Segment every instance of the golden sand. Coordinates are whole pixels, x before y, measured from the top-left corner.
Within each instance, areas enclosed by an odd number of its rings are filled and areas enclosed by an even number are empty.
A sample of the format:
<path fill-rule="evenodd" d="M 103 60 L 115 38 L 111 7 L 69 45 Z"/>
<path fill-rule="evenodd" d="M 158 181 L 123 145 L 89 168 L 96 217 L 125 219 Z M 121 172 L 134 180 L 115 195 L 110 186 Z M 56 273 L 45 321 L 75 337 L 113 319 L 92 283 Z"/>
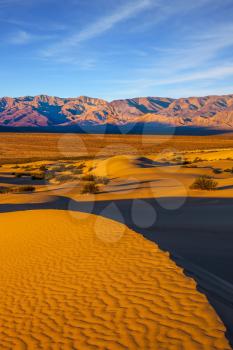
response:
<path fill-rule="evenodd" d="M 79 214 L 53 210 L 43 210 L 1 214 L 0 248 L 0 263 L 1 267 L 0 280 L 0 349 L 6 349 L 87 350 L 91 349 L 114 350 L 175 350 L 230 349 L 224 334 L 225 329 L 204 295 L 197 291 L 195 282 L 189 278 L 169 259 L 168 255 L 160 251 L 156 245 L 118 223 L 92 215 Z"/>

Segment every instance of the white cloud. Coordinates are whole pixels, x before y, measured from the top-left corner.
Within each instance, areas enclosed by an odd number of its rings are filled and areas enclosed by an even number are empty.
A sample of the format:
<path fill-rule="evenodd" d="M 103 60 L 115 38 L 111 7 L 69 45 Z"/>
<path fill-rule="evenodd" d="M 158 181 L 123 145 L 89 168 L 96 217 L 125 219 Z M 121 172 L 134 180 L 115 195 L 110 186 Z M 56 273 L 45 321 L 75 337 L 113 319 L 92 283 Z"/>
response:
<path fill-rule="evenodd" d="M 149 8 L 155 1 L 151 0 L 139 0 L 135 1 L 131 1 L 127 3 L 123 6 L 119 7 L 112 13 L 106 16 L 100 18 L 92 24 L 88 26 L 82 30 L 73 34 L 61 41 L 60 41 L 53 46 L 43 51 L 43 55 L 48 57 L 55 55 L 59 52 L 63 50 L 77 45 L 100 35 L 110 30 L 119 23 L 136 15 L 141 11 Z"/>

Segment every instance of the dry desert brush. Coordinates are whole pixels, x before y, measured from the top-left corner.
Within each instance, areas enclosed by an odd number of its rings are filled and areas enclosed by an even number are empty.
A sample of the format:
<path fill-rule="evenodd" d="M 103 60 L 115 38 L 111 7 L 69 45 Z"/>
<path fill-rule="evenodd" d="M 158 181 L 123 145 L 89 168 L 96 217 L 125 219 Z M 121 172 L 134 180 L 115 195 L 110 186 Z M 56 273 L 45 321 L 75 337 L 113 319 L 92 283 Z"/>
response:
<path fill-rule="evenodd" d="M 99 192 L 99 188 L 97 184 L 96 183 L 92 181 L 93 182 L 88 182 L 85 184 L 84 185 L 81 192 L 82 194 L 86 194 L 88 193 L 93 194 L 97 194 Z"/>
<path fill-rule="evenodd" d="M 28 185 L 23 185 L 25 186 L 20 186 L 4 187 L 0 187 L 0 194 L 15 193 L 31 192 L 35 192 L 36 188 L 34 186 Z"/>
<path fill-rule="evenodd" d="M 190 186 L 191 189 L 204 190 L 212 191 L 210 190 L 216 190 L 218 183 L 213 179 L 210 176 L 204 175 L 195 179 L 194 183 Z"/>

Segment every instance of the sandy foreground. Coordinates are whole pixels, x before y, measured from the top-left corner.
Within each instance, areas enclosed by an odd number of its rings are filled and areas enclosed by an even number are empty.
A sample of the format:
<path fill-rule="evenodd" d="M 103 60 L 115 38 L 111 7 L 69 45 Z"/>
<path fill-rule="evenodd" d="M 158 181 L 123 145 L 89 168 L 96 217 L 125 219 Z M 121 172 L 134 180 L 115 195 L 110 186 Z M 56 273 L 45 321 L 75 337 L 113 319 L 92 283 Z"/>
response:
<path fill-rule="evenodd" d="M 1 267 L 0 282 L 0 326 L 1 330 L 0 341 L 0 349 L 75 349 L 79 350 L 100 349 L 134 349 L 172 350 L 231 349 L 224 335 L 225 328 L 203 294 L 197 291 L 195 282 L 183 274 L 182 270 L 171 261 L 166 253 L 162 252 L 156 245 L 117 222 L 94 215 L 68 212 L 61 210 L 36 210 L 1 214 L 0 249 L 0 263 Z"/>

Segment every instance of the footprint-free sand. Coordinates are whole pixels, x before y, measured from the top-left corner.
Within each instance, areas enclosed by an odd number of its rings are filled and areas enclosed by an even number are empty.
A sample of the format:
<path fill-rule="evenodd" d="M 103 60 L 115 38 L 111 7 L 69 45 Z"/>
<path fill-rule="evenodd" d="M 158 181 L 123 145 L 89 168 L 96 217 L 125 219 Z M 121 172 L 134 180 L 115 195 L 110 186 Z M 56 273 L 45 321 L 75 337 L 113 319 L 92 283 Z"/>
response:
<path fill-rule="evenodd" d="M 164 252 L 160 251 L 157 245 L 130 230 L 120 223 L 97 216 L 58 210 L 36 210 L 1 214 L 0 249 L 0 264 L 1 268 L 0 279 L 0 349 L 6 349 L 87 350 L 91 349 L 114 350 L 174 350 L 231 349 L 225 337 L 225 328 L 203 294 L 197 291 L 195 281 L 185 276 L 181 268 L 177 267 Z"/>

